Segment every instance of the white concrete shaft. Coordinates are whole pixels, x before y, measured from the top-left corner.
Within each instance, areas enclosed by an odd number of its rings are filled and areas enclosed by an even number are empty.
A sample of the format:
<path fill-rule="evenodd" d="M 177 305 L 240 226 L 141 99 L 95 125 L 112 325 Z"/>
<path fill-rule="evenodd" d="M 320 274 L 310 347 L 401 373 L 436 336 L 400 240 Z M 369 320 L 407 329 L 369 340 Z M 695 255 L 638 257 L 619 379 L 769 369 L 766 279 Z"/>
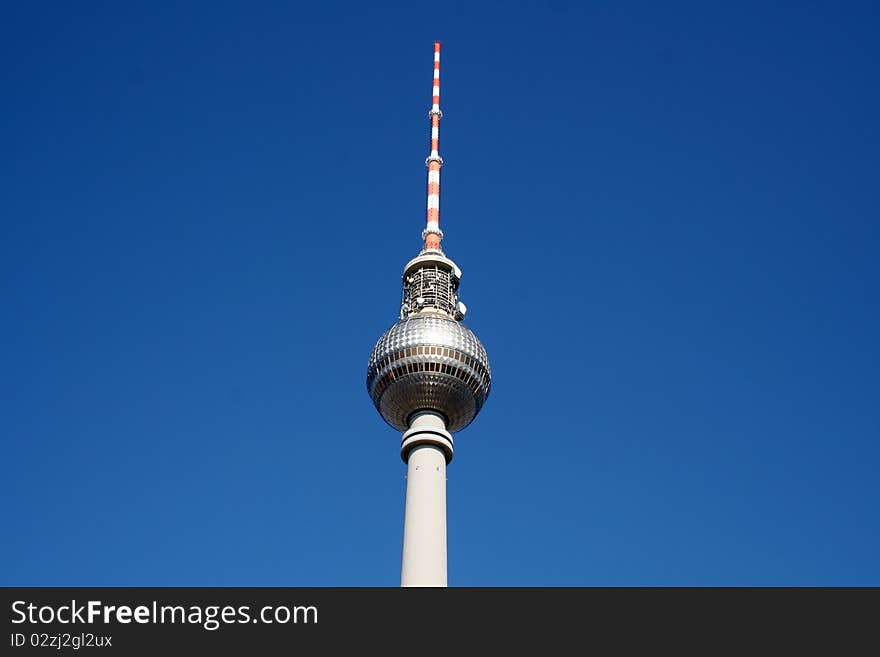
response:
<path fill-rule="evenodd" d="M 401 587 L 447 587 L 446 454 L 440 445 L 430 442 L 414 445 L 408 456 L 405 513 L 401 583 Z M 423 413 L 414 419 L 407 434 L 409 438 L 424 437 L 428 442 L 433 435 L 443 440 L 439 433 L 449 436 L 442 418 L 432 413 Z"/>

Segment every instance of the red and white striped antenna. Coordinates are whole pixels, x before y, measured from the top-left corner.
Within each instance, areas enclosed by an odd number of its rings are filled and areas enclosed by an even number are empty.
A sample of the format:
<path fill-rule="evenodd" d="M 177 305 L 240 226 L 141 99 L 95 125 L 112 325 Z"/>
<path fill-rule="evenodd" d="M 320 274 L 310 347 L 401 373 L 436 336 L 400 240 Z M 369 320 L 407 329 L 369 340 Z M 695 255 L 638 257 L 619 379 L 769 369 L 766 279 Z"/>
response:
<path fill-rule="evenodd" d="M 440 172 L 443 162 L 439 154 L 439 124 L 442 114 L 439 104 L 440 100 L 440 42 L 434 42 L 432 105 L 429 115 L 431 123 L 431 151 L 425 162 L 428 169 L 427 224 L 422 234 L 425 250 L 441 251 L 440 242 L 443 236 L 439 226 Z"/>

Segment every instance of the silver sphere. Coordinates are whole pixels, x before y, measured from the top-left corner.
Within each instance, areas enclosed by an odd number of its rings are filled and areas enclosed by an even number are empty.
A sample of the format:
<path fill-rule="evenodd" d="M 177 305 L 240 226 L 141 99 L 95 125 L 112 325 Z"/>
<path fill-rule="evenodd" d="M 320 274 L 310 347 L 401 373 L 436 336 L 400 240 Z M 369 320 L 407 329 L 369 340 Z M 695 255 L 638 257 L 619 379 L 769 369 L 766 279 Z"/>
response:
<path fill-rule="evenodd" d="M 491 385 L 491 373 L 486 350 L 473 332 L 461 323 L 441 316 L 431 315 L 414 315 L 392 325 L 378 341 L 369 360 L 367 376 L 367 389 L 378 411 L 390 425 L 401 431 L 409 429 L 409 421 L 416 412 L 426 410 L 437 412 L 444 417 L 449 431 L 456 432 L 467 426 L 477 415 L 489 394 Z"/>

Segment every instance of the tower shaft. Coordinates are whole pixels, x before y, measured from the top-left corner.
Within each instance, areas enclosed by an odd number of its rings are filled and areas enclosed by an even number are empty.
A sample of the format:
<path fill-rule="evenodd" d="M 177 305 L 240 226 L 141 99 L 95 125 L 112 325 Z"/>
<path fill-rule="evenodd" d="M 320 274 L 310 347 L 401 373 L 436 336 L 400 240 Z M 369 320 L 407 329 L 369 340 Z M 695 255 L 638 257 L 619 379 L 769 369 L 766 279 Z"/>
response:
<path fill-rule="evenodd" d="M 407 475 L 401 581 L 401 587 L 447 587 L 446 467 L 452 448 L 452 437 L 446 430 L 443 418 L 434 413 L 426 412 L 418 415 L 413 419 L 410 429 L 404 434 L 403 449 L 407 463 Z"/>

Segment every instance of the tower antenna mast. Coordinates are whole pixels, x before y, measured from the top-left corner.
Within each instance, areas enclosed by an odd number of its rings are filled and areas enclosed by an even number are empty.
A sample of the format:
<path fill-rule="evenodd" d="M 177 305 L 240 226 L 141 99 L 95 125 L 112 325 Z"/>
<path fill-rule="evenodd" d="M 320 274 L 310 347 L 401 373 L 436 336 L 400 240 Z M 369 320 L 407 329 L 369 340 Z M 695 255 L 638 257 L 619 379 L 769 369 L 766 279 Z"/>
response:
<path fill-rule="evenodd" d="M 434 42 L 434 49 L 432 95 L 432 104 L 429 114 L 431 125 L 431 146 L 430 153 L 426 160 L 428 171 L 427 212 L 427 224 L 423 232 L 424 246 L 425 251 L 441 251 L 440 244 L 443 234 L 439 226 L 440 176 L 443 161 L 439 153 L 439 126 L 442 113 L 440 106 L 440 42 Z"/>

